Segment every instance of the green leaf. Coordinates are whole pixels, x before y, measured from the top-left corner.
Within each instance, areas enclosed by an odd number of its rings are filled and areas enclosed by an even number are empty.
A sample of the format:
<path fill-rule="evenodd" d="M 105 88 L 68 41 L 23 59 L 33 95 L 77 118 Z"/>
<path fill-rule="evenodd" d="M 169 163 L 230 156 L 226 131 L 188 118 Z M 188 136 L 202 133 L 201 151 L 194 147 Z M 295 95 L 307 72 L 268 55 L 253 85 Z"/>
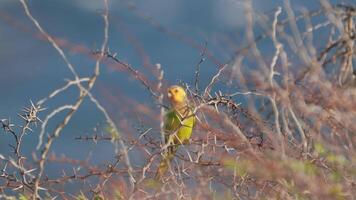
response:
<path fill-rule="evenodd" d="M 28 198 L 22 194 L 20 194 L 18 199 L 21 200 L 28 200 Z"/>
<path fill-rule="evenodd" d="M 93 200 L 104 200 L 104 198 L 103 198 L 99 195 L 95 195 L 93 198 Z"/>
<path fill-rule="evenodd" d="M 335 198 L 337 200 L 341 200 L 346 199 L 345 196 L 344 191 L 343 193 L 341 185 L 337 184 L 335 185 L 329 190 L 329 194 Z"/>
<path fill-rule="evenodd" d="M 158 189 L 161 185 L 162 184 L 158 181 L 154 179 L 147 179 L 144 181 L 144 185 L 148 188 L 154 189 Z"/>
<path fill-rule="evenodd" d="M 291 166 L 290 167 L 293 171 L 303 173 L 309 175 L 316 175 L 317 171 L 317 167 L 312 163 L 307 161 L 301 161 L 297 160 L 295 161 L 289 162 L 288 161 L 287 166 Z"/>
<path fill-rule="evenodd" d="M 119 132 L 113 127 L 109 125 L 106 125 L 104 129 L 106 133 L 107 132 L 111 137 L 113 141 L 114 140 L 118 138 L 119 138 Z"/>
<path fill-rule="evenodd" d="M 80 193 L 76 198 L 76 200 L 88 200 L 88 199 L 81 191 Z"/>
<path fill-rule="evenodd" d="M 237 175 L 241 177 L 246 176 L 246 175 L 248 171 L 248 167 L 250 166 L 250 162 L 247 160 L 242 160 L 235 162 L 237 161 L 233 158 L 227 158 L 229 159 L 224 159 L 223 162 L 224 167 L 235 172 Z"/>
<path fill-rule="evenodd" d="M 320 155 L 324 155 L 326 153 L 326 149 L 324 147 L 321 143 L 315 143 L 314 147 L 317 153 L 322 154 Z"/>
<path fill-rule="evenodd" d="M 347 161 L 345 157 L 341 155 L 330 154 L 325 158 L 330 162 L 336 164 L 342 165 L 342 166 L 346 164 Z"/>

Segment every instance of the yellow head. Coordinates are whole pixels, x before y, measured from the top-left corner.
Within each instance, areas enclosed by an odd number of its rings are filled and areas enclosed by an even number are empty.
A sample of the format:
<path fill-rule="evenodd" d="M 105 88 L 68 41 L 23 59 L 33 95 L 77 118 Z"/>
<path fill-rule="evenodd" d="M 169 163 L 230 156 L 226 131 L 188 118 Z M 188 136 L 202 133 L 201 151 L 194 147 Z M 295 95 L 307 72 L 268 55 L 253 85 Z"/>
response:
<path fill-rule="evenodd" d="M 174 85 L 168 88 L 168 90 L 167 95 L 169 99 L 172 106 L 181 105 L 186 103 L 186 94 L 185 90 L 181 87 L 176 85 Z"/>

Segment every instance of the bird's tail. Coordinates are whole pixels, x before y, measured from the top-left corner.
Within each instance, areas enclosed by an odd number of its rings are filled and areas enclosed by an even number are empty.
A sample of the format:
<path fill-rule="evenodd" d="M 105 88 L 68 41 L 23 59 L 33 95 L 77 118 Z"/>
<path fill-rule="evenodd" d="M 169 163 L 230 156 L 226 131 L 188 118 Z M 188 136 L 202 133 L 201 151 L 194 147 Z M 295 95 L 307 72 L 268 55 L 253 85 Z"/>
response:
<path fill-rule="evenodd" d="M 170 163 L 178 149 L 178 146 L 176 145 L 172 145 L 174 146 L 169 146 L 167 150 L 168 150 L 162 157 L 162 158 L 156 172 L 155 179 L 159 181 L 161 181 L 163 177 L 169 168 L 170 167 Z"/>

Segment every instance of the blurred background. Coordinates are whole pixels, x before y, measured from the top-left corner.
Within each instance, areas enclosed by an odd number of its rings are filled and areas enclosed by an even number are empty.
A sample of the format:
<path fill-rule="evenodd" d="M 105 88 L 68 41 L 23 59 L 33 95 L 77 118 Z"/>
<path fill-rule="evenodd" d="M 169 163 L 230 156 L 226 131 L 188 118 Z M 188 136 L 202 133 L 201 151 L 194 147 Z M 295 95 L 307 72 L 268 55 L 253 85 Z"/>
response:
<path fill-rule="evenodd" d="M 201 67 L 201 85 L 206 85 L 210 77 L 216 72 L 220 65 L 229 61 L 237 50 L 244 45 L 245 31 L 245 18 L 243 2 L 239 0 L 138 0 L 131 1 L 109 0 L 109 47 L 111 52 L 116 52 L 119 59 L 128 63 L 141 72 L 155 84 L 156 78 L 155 63 L 160 63 L 164 72 L 164 79 L 168 85 L 182 83 L 193 84 L 195 67 L 206 44 L 213 57 L 205 61 Z M 18 1 L 10 0 L 0 0 L 0 118 L 9 118 L 14 124 L 21 124 L 17 115 L 23 106 L 30 106 L 30 100 L 36 102 L 64 84 L 66 79 L 74 78 L 56 51 L 39 33 L 25 15 L 22 7 Z M 103 11 L 103 0 L 56 0 L 42 1 L 28 0 L 29 9 L 46 31 L 57 39 L 80 75 L 91 76 L 96 62 L 91 52 L 100 48 L 103 38 L 103 21 L 101 15 Z M 102 66 L 100 76 L 92 92 L 110 113 L 124 135 L 124 126 L 134 130 L 140 126 L 149 126 L 134 106 L 143 105 L 158 113 L 159 109 L 146 89 L 125 70 L 107 61 Z M 52 150 L 57 155 L 64 154 L 75 159 L 84 159 L 89 157 L 92 164 L 99 164 L 115 159 L 113 147 L 110 142 L 96 143 L 76 140 L 75 137 L 96 134 L 103 134 L 104 119 L 100 112 L 87 99 L 53 145 Z M 271 17 L 277 6 L 283 6 L 283 0 L 253 0 L 256 18 L 261 14 Z M 73 88 L 45 104 L 48 110 L 43 112 L 42 116 L 60 105 L 73 103 L 78 95 L 77 90 Z M 34 128 L 34 132 L 25 136 L 27 140 L 22 150 L 29 158 L 38 142 L 38 129 Z M 302 9 L 313 10 L 320 6 L 317 0 L 290 0 L 297 13 Z M 11 154 L 8 144 L 13 142 L 10 136 L 2 135 L 0 141 L 0 153 L 7 155 Z M 49 175 L 60 175 L 66 168 L 70 170 L 70 166 L 53 165 L 49 163 L 47 167 Z M 51 131 L 64 115 L 60 113 L 49 125 L 47 131 Z M 330 3 L 339 3 L 356 4 L 355 0 L 335 0 Z M 133 162 L 139 163 L 140 159 L 138 155 Z M 159 135 L 156 130 L 150 133 Z"/>

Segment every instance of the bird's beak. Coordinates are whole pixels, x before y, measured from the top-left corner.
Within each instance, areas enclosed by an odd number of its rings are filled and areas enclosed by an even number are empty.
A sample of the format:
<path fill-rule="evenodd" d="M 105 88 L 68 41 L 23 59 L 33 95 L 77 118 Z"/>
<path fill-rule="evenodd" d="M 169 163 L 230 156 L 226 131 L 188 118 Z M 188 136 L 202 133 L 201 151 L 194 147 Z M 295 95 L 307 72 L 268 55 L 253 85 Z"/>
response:
<path fill-rule="evenodd" d="M 171 98 L 172 96 L 172 95 L 169 91 L 168 93 L 168 98 Z"/>

